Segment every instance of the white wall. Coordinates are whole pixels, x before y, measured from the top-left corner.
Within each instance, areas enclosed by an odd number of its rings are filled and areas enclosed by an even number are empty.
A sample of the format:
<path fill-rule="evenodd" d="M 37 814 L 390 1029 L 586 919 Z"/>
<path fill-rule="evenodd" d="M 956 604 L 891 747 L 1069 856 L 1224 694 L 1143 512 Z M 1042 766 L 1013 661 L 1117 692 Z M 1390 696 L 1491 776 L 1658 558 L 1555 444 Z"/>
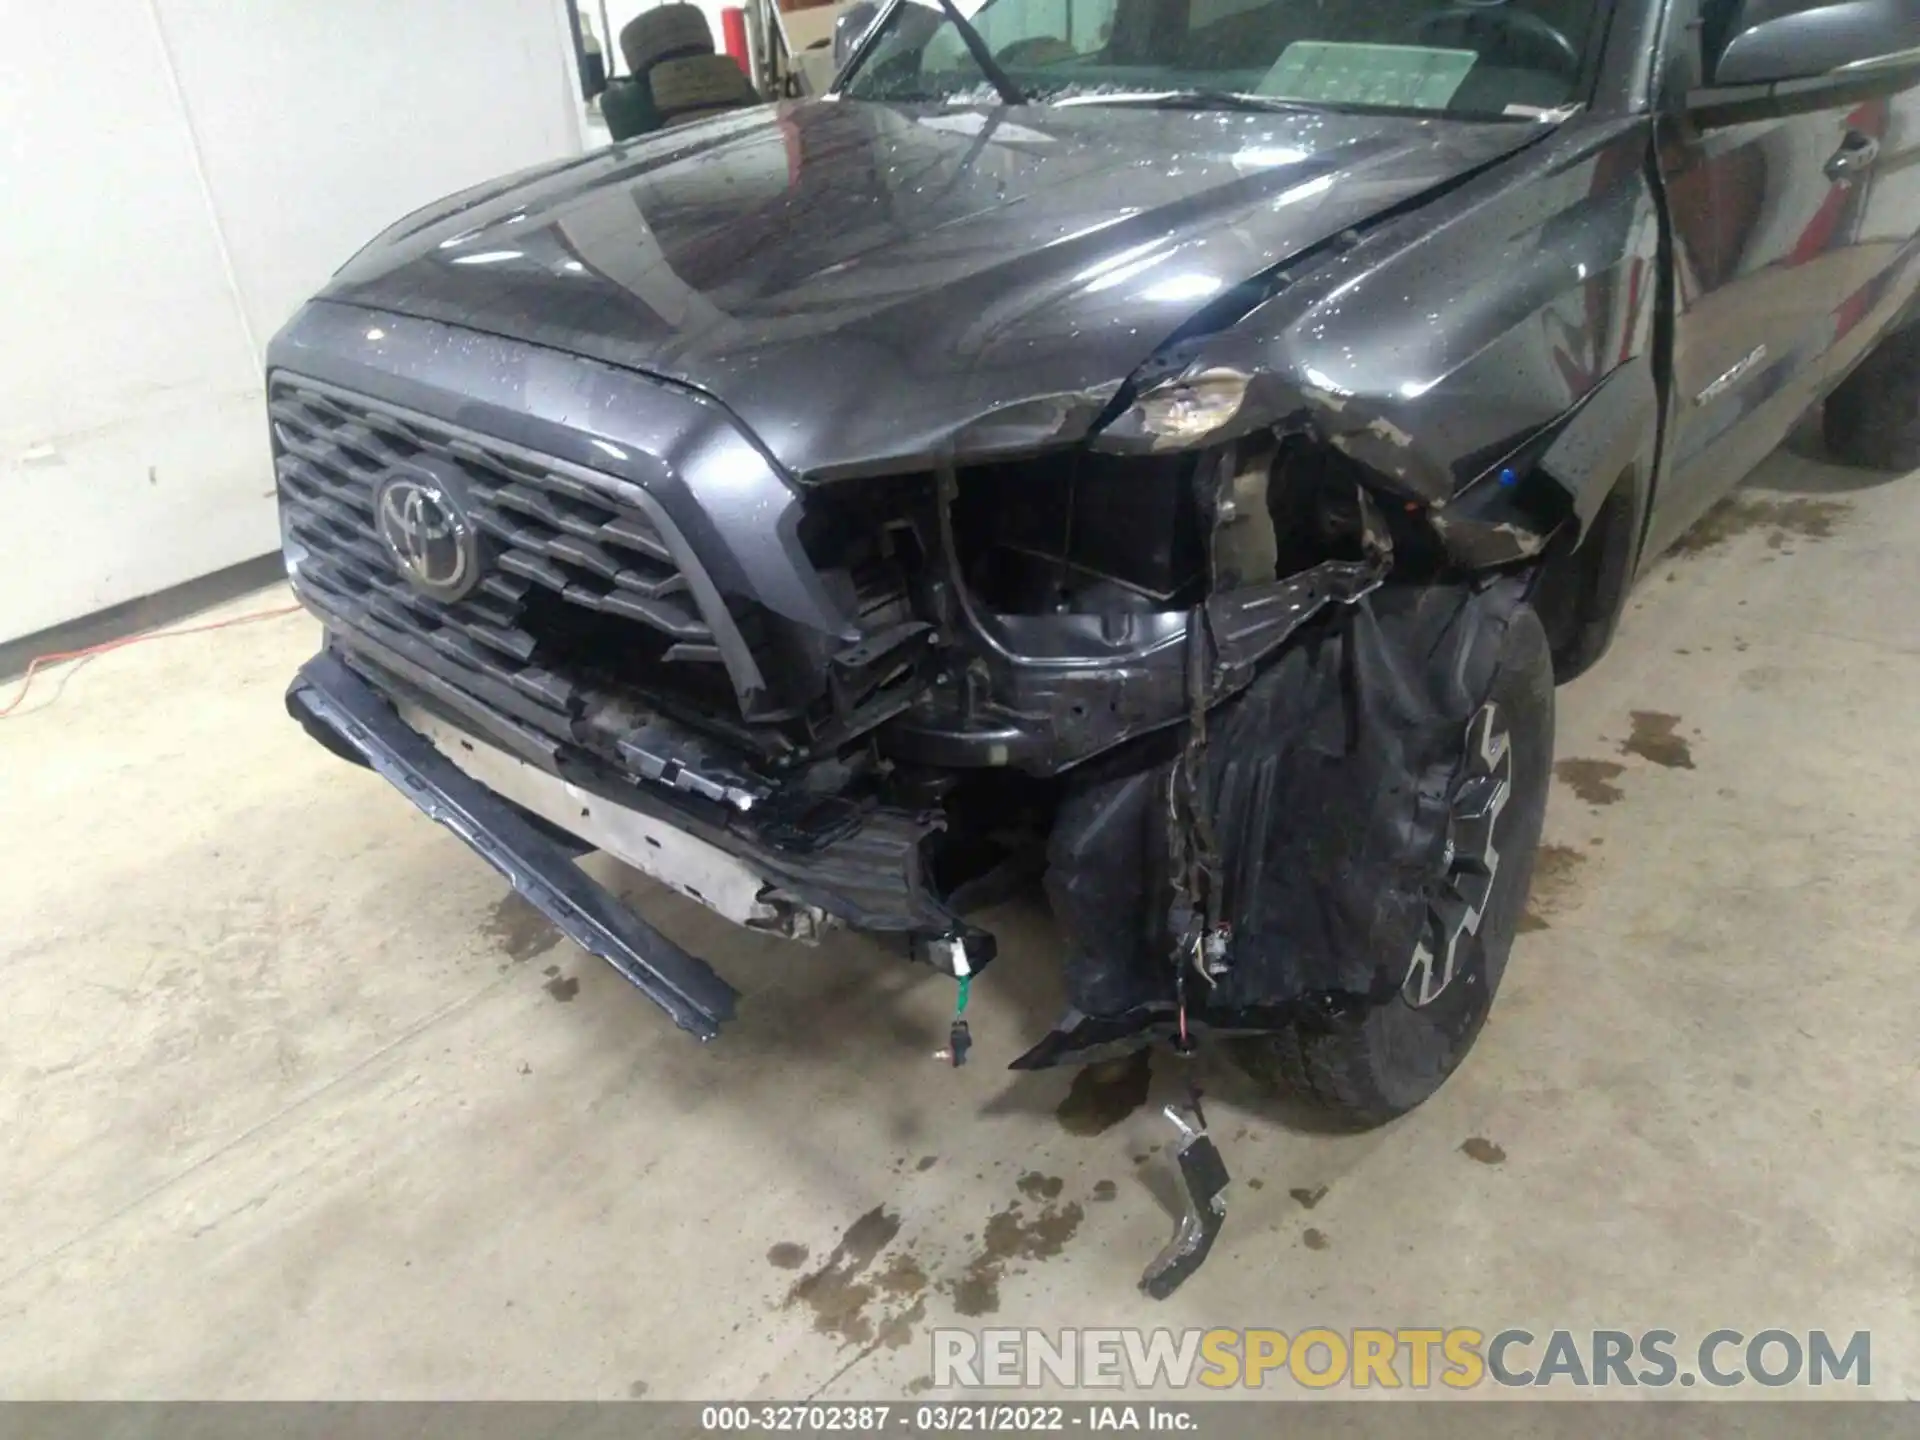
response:
<path fill-rule="evenodd" d="M 489 176 L 582 148 L 583 130 L 563 7 L 555 0 L 0 0 L 0 640 L 10 639 L 273 550 L 277 543 L 261 386 L 261 350 L 273 331 L 367 237 L 411 208 Z"/>

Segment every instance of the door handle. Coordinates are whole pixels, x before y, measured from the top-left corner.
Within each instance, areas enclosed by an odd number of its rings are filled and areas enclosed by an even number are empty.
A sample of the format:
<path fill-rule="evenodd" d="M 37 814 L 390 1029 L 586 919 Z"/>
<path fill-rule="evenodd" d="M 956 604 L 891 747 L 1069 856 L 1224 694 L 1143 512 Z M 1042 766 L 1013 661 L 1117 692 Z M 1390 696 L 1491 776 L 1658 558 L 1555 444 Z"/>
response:
<path fill-rule="evenodd" d="M 1880 153 L 1879 139 L 1855 130 L 1848 132 L 1840 148 L 1826 164 L 1825 173 L 1835 183 L 1845 184 L 1861 178 L 1873 167 Z"/>

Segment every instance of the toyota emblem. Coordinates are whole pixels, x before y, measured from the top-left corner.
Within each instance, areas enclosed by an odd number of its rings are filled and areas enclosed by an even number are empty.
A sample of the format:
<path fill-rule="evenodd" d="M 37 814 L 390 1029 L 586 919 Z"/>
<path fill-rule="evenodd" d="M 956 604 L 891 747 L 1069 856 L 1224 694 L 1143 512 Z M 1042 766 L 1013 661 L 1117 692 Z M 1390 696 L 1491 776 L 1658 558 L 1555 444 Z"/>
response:
<path fill-rule="evenodd" d="M 426 472 L 404 472 L 388 476 L 377 488 L 374 498 L 378 533 L 404 576 L 418 591 L 444 602 L 456 601 L 468 593 L 481 576 L 478 536 L 447 485 Z"/>

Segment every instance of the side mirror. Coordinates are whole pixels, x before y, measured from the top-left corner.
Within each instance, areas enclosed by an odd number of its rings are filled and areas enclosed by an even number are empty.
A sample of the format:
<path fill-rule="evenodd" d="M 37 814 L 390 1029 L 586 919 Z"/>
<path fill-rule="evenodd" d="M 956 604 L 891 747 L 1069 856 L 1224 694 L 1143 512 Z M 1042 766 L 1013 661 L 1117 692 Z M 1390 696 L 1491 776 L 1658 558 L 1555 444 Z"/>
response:
<path fill-rule="evenodd" d="M 1913 59 L 1920 48 L 1920 7 L 1907 0 L 1839 0 L 1835 3 L 1820 3 L 1816 0 L 1745 0 L 1738 8 L 1728 39 L 1713 66 L 1712 83 L 1718 87 L 1765 84 L 1814 78 L 1899 57 Z"/>
<path fill-rule="evenodd" d="M 836 72 L 843 68 L 878 16 L 881 7 L 877 0 L 857 0 L 835 19 L 832 46 L 832 59 Z"/>

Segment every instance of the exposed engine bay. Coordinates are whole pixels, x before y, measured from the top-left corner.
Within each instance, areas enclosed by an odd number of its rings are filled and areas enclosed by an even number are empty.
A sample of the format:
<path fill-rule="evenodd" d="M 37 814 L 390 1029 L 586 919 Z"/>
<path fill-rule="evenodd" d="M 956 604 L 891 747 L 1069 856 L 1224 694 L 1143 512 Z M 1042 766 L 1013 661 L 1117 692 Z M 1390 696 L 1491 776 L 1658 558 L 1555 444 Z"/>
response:
<path fill-rule="evenodd" d="M 1093 1063 L 1160 1041 L 1185 1054 L 1205 1035 L 1249 1036 L 1413 986 L 1445 988 L 1463 932 L 1477 927 L 1493 877 L 1492 829 L 1509 786 L 1490 770 L 1472 812 L 1472 753 L 1460 745 L 1492 681 L 1493 656 L 1531 577 L 1460 572 L 1419 503 L 1394 501 L 1353 461 L 1305 437 L 1267 434 L 1197 451 L 1142 457 L 1073 451 L 1026 461 L 838 484 L 812 496 L 799 536 L 827 591 L 858 618 L 858 638 L 830 649 L 814 631 L 755 636 L 772 704 L 728 706 L 711 666 L 684 686 L 663 652 L 618 645 L 605 615 L 520 594 L 548 610 L 535 658 L 576 671 L 568 744 L 520 754 L 476 742 L 483 707 L 447 683 L 408 636 L 329 612 L 329 570 L 294 570 L 343 659 L 316 660 L 289 698 L 295 714 L 332 748 L 377 766 L 696 1034 L 711 1035 L 732 1011 L 731 988 L 564 863 L 578 847 L 600 848 L 744 925 L 810 943 L 840 924 L 899 934 L 912 956 L 953 976 L 959 988 L 943 1058 L 961 1066 L 974 1045 L 966 999 L 998 946 L 968 915 L 1041 880 L 1063 933 L 1068 1015 L 1016 1067 Z M 1201 1265 L 1222 1223 L 1227 1176 L 1195 1091 L 1170 1108 L 1187 1214 L 1143 1284 L 1164 1296 Z M 282 437 L 298 463 L 319 428 L 295 421 Z M 400 707 L 383 741 L 380 692 Z"/>
<path fill-rule="evenodd" d="M 837 924 L 901 934 L 914 956 L 961 976 L 978 972 L 995 947 L 965 915 L 1043 877 L 1069 935 L 1068 989 L 1097 1032 L 1093 1050 L 1207 1028 L 1258 1030 L 1278 1007 L 1343 991 L 1364 995 L 1386 982 L 1340 958 L 1378 948 L 1348 943 L 1328 910 L 1320 946 L 1242 964 L 1269 903 L 1296 916 L 1324 906 L 1335 874 L 1390 909 L 1394 877 L 1370 828 L 1328 821 L 1369 803 L 1369 788 L 1421 773 L 1407 752 L 1418 716 L 1431 710 L 1436 751 L 1457 751 L 1466 698 L 1433 694 L 1371 745 L 1368 708 L 1418 693 L 1435 614 L 1457 615 L 1456 646 L 1498 623 L 1525 585 L 1468 585 L 1425 506 L 1393 496 L 1356 462 L 1309 436 L 1262 433 L 1201 450 L 1125 456 L 1078 448 L 1018 461 L 820 485 L 808 495 L 798 539 L 841 613 L 858 617 L 851 636 L 834 637 L 737 605 L 758 688 L 728 695 L 721 665 L 676 663 L 687 642 L 634 645 L 636 626 L 531 585 L 519 593 L 541 675 L 569 677 L 566 740 L 519 756 L 519 769 L 559 773 L 579 800 L 665 806 L 660 819 L 715 855 L 745 866 L 763 886 L 700 884 L 663 867 L 660 827 L 636 844 L 590 838 L 745 924 L 809 942 Z M 479 676 L 461 693 L 377 610 L 364 622 L 343 613 L 333 639 L 350 663 L 427 724 L 437 712 L 469 727 L 492 688 Z M 1432 822 L 1394 811 L 1378 823 L 1398 827 L 1407 871 L 1439 843 Z M 1313 848 L 1304 894 L 1263 901 L 1296 837 Z M 1057 1037 L 1019 1062 L 1031 1066 L 1084 1061 L 1089 1046 Z M 502 524 L 497 500 L 469 500 L 487 525 L 528 544 L 517 516 Z M 316 563 L 305 572 L 316 608 L 329 615 L 329 570 Z M 520 727 L 495 723 L 492 739 L 523 740 Z M 297 462 L 310 442 L 297 427 L 287 434 Z M 486 552 L 510 571 L 519 555 L 503 546 Z M 515 795 L 497 763 L 484 780 Z M 1296 757 L 1317 745 L 1311 779 Z M 512 721 L 503 698 L 485 716 Z"/>
<path fill-rule="evenodd" d="M 1460 570 L 1422 506 L 1393 499 L 1354 461 L 1306 437 L 1261 434 L 1209 450 L 1143 457 L 1074 452 L 903 481 L 849 482 L 809 512 L 809 547 L 832 582 L 859 596 L 874 641 L 828 660 L 830 716 L 812 732 L 844 737 L 834 756 L 799 761 L 795 775 L 848 777 L 839 801 L 939 813 L 922 845 L 931 897 L 956 915 L 1041 875 L 1067 937 L 1066 980 L 1078 1017 L 1017 1064 L 1083 1063 L 1156 1038 L 1188 1041 L 1201 1030 L 1258 1033 L 1285 1007 L 1390 992 L 1406 972 L 1380 973 L 1370 956 L 1412 954 L 1431 909 L 1419 891 L 1448 841 L 1447 801 L 1497 637 L 1530 580 Z M 921 959 L 949 953 L 921 943 Z"/>

